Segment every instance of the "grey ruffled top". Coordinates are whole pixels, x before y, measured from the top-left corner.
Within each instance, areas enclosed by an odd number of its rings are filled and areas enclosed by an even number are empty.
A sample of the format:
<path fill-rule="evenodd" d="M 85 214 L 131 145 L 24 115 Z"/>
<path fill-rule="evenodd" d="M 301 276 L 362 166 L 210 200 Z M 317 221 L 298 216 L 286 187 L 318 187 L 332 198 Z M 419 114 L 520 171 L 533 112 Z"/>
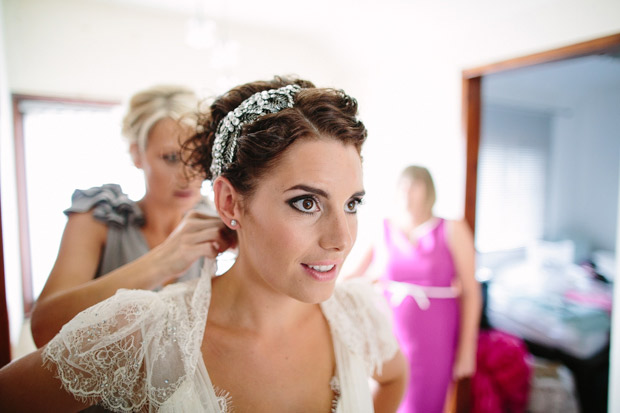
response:
<path fill-rule="evenodd" d="M 144 215 L 137 203 L 128 198 L 119 185 L 115 184 L 106 184 L 100 187 L 95 187 L 85 190 L 76 190 L 72 197 L 72 206 L 63 212 L 68 216 L 72 213 L 84 213 L 92 210 L 94 218 L 106 224 L 108 228 L 107 238 L 96 274 L 96 277 L 106 274 L 123 265 L 135 260 L 149 251 L 149 247 L 140 228 L 145 224 Z M 179 280 L 187 280 L 199 277 L 203 262 L 202 258 L 195 263 L 190 268 Z"/>

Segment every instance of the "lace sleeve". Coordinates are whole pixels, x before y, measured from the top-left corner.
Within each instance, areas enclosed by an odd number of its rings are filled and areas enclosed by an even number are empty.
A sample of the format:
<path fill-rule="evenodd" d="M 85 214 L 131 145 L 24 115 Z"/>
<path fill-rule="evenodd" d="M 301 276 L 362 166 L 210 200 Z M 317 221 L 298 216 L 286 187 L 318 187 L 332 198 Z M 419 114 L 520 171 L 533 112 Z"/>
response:
<path fill-rule="evenodd" d="M 179 313 L 171 303 L 169 291 L 163 294 L 140 290 L 120 290 L 116 295 L 82 312 L 62 328 L 58 335 L 43 350 L 43 365 L 56 374 L 65 389 L 83 402 L 100 403 L 109 410 L 121 412 L 132 412 L 145 411 L 164 402 L 180 384 L 185 375 L 184 367 L 177 343 L 177 325 L 180 342 L 183 329 L 183 322 L 176 323 L 174 313 Z M 175 285 L 173 291 L 184 287 Z"/>
<path fill-rule="evenodd" d="M 392 330 L 392 322 L 389 308 L 383 296 L 376 292 L 369 282 L 363 279 L 351 279 L 338 284 L 332 298 L 322 304 L 325 313 L 332 327 L 353 353 L 357 353 L 365 361 L 367 370 L 369 376 L 376 372 L 380 374 L 383 364 L 394 356 L 399 347 Z"/>
<path fill-rule="evenodd" d="M 129 199 L 127 195 L 123 193 L 121 187 L 116 184 L 106 184 L 100 187 L 94 187 L 87 190 L 77 190 L 73 193 L 71 207 L 63 211 L 67 215 L 78 212 L 87 212 L 93 209 L 93 216 L 97 219 L 109 225 L 113 225 L 121 227 L 125 227 L 130 224 L 134 223 L 141 225 L 144 219 L 143 215 L 137 204 L 133 201 Z"/>

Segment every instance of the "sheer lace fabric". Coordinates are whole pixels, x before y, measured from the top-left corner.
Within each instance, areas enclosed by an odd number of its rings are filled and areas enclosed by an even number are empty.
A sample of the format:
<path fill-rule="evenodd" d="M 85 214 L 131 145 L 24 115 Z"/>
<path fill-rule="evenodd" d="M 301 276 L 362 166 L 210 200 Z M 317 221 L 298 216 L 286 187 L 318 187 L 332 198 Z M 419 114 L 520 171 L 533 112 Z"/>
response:
<path fill-rule="evenodd" d="M 43 351 L 44 365 L 56 373 L 65 389 L 77 398 L 90 403 L 99 403 L 111 410 L 122 412 L 178 412 L 199 411 L 226 413 L 230 411 L 231 401 L 225 392 L 216 391 L 205 367 L 200 349 L 211 296 L 211 278 L 215 272 L 213 262 L 207 262 L 200 279 L 171 285 L 158 292 L 138 290 L 120 290 L 115 296 L 82 312 L 66 325 Z M 386 308 L 370 286 L 361 281 L 347 282 L 337 285 L 333 296 L 320 306 L 331 328 L 336 358 L 336 370 L 341 392 L 335 411 L 356 413 L 373 412 L 367 378 L 387 360 L 393 357 L 398 347 L 391 331 L 391 324 L 387 315 L 379 306 Z"/>

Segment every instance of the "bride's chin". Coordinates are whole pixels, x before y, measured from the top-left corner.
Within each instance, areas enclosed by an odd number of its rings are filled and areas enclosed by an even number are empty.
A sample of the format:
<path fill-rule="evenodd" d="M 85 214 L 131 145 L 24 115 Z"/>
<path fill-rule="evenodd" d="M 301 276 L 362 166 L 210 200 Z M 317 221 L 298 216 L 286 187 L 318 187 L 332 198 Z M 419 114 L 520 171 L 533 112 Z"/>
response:
<path fill-rule="evenodd" d="M 298 300 L 308 304 L 320 304 L 323 302 L 328 300 L 333 295 L 335 287 L 335 283 L 330 283 L 329 285 L 325 285 L 321 286 L 320 291 L 316 290 L 312 292 L 309 292 L 302 297 L 299 297 Z"/>

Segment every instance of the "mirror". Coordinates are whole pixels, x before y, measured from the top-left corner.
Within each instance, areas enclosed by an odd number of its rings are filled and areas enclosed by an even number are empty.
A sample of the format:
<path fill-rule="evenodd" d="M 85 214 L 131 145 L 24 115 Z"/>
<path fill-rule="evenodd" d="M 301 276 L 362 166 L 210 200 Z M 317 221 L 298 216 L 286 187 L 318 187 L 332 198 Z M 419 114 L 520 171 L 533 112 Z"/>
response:
<path fill-rule="evenodd" d="M 620 57 L 611 54 L 587 56 L 486 75 L 482 80 L 475 220 L 476 247 L 479 254 L 478 265 L 488 276 L 488 317 L 492 326 L 525 338 L 531 351 L 536 357 L 535 373 L 554 368 L 559 377 L 569 372 L 572 383 L 565 384 L 565 394 L 569 395 L 573 385 L 578 398 L 567 403 L 579 402 L 581 411 L 596 412 L 607 411 L 611 314 L 616 263 L 620 158 L 620 118 L 616 109 L 620 106 Z"/>

